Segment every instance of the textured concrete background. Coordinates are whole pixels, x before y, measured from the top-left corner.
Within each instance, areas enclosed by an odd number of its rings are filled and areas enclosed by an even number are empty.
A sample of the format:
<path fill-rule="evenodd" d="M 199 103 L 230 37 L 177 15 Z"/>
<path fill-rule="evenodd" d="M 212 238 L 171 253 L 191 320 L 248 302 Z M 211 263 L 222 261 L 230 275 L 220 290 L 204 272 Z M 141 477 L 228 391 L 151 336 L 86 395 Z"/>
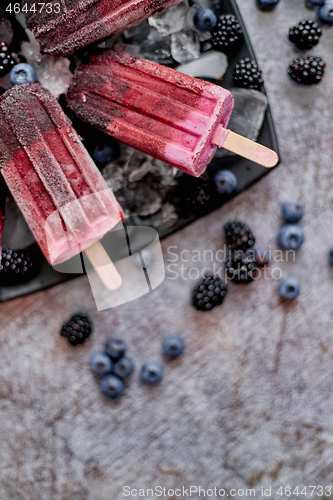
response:
<path fill-rule="evenodd" d="M 306 233 L 306 242 L 297 255 L 296 263 L 281 263 L 272 265 L 300 278 L 303 292 L 295 303 L 286 305 L 278 300 L 275 280 L 260 280 L 247 287 L 231 285 L 224 305 L 204 315 L 189 306 L 190 279 L 167 280 L 151 294 L 131 303 L 97 313 L 87 279 L 83 278 L 0 306 L 0 500 L 122 500 L 122 486 L 138 487 L 197 485 L 204 487 L 244 488 L 255 487 L 259 498 L 262 485 L 273 486 L 272 499 L 282 498 L 275 493 L 278 486 L 333 485 L 333 330 L 333 271 L 327 264 L 327 250 L 333 244 L 332 223 L 332 150 L 333 30 L 326 29 L 321 44 L 312 52 L 323 56 L 327 63 L 327 73 L 319 87 L 304 88 L 293 84 L 286 75 L 286 67 L 296 54 L 286 39 L 287 28 L 305 17 L 315 17 L 303 7 L 303 0 L 283 0 L 274 14 L 263 14 L 256 9 L 253 0 L 238 0 L 264 74 L 281 148 L 282 165 L 261 182 L 223 208 L 163 242 L 166 259 L 170 244 L 182 249 L 218 250 L 222 244 L 221 225 L 233 216 L 248 221 L 261 244 L 275 247 L 275 236 L 280 224 L 279 203 L 289 197 L 304 201 L 306 214 L 302 223 Z M 166 333 L 177 331 L 187 340 L 187 350 L 182 359 L 166 364 L 164 380 L 159 387 L 147 388 L 139 383 L 137 370 L 123 398 L 115 402 L 105 400 L 87 366 L 91 352 L 101 347 L 108 335 L 115 334 L 125 337 L 138 367 L 148 357 L 160 359 L 160 340 Z M 72 349 L 58 334 L 61 323 L 77 309 L 86 309 L 93 318 L 96 327 L 92 338 L 81 348 Z M 204 267 L 203 263 L 186 265 Z"/>

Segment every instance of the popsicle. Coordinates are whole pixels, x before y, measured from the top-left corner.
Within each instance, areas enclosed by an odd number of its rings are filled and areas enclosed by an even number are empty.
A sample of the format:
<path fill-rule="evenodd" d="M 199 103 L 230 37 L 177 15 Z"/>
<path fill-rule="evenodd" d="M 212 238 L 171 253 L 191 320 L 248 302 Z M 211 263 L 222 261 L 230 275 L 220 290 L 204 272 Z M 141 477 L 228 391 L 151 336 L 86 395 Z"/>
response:
<path fill-rule="evenodd" d="M 164 9 L 180 2 L 182 0 L 50 0 L 41 11 L 37 0 L 24 0 L 27 7 L 25 15 L 28 28 L 32 31 L 41 46 L 41 51 L 49 54 L 62 56 L 71 54 L 77 50 L 107 37 L 118 35 L 129 28 L 140 23 L 149 17 L 164 10 Z"/>
<path fill-rule="evenodd" d="M 97 242 L 123 218 L 123 213 L 116 199 L 83 146 L 77 134 L 56 100 L 48 91 L 36 83 L 14 87 L 0 97 L 0 166 L 2 175 L 25 218 L 47 260 L 54 265 L 65 261 L 86 249 L 93 261 L 95 254 L 90 247 Z M 108 265 L 104 257 L 103 265 Z"/>
<path fill-rule="evenodd" d="M 219 86 L 186 75 L 164 66 L 145 60 L 137 59 L 116 49 L 91 58 L 90 64 L 83 66 L 77 70 L 67 95 L 68 105 L 78 118 L 108 133 L 127 145 L 159 159 L 196 177 L 202 174 L 213 157 L 218 145 L 268 167 L 273 167 L 279 160 L 275 152 L 240 136 L 226 129 L 233 107 L 233 97 L 229 91 Z"/>

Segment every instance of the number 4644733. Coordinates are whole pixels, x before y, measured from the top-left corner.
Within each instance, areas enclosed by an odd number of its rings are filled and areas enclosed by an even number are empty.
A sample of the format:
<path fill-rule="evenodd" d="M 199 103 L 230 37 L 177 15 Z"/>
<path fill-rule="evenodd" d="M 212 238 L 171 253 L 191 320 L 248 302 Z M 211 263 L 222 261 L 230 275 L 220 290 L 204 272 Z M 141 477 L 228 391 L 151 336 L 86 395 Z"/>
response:
<path fill-rule="evenodd" d="M 39 13 L 45 12 L 49 14 L 54 13 L 59 14 L 61 10 L 61 3 L 47 3 L 37 2 L 29 4 L 25 3 L 21 6 L 20 3 L 9 3 L 5 11 L 16 14 L 22 12 L 26 13 L 30 12 Z"/>

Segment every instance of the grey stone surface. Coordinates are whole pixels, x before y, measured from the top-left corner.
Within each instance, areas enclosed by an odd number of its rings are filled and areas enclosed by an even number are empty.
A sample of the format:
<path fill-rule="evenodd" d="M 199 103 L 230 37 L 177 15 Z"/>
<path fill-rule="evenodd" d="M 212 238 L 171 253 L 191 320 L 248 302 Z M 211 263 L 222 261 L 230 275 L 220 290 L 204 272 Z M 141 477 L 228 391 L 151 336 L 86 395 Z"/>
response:
<path fill-rule="evenodd" d="M 262 485 L 273 487 L 271 498 L 278 499 L 278 486 L 332 485 L 333 479 L 333 337 L 332 333 L 333 272 L 327 263 L 328 248 L 333 244 L 332 225 L 332 125 L 333 29 L 325 29 L 322 41 L 314 51 L 327 61 L 327 73 L 319 87 L 304 88 L 296 85 L 286 76 L 286 67 L 296 54 L 286 38 L 288 26 L 315 14 L 305 10 L 302 0 L 282 0 L 274 14 L 263 14 L 257 10 L 253 0 L 238 0 L 265 78 L 280 143 L 282 163 L 277 170 L 226 206 L 162 242 L 166 259 L 170 258 L 169 246 L 178 246 L 177 253 L 185 249 L 216 250 L 221 247 L 221 224 L 235 216 L 250 223 L 259 243 L 276 249 L 275 238 L 280 223 L 279 206 L 283 200 L 298 198 L 304 202 L 306 214 L 302 222 L 307 240 L 297 255 L 296 262 L 274 263 L 270 270 L 278 268 L 301 279 L 302 291 L 296 303 L 284 304 L 278 299 L 276 279 L 262 279 L 247 287 L 230 286 L 225 303 L 208 314 L 200 313 L 189 306 L 190 279 L 172 279 L 174 268 L 167 270 L 168 279 L 152 293 L 131 303 L 97 313 L 87 279 L 83 278 L 0 306 L 0 500 L 116 500 L 124 498 L 122 489 L 126 484 L 134 488 L 189 486 L 232 488 L 255 488 L 259 499 Z M 113 403 L 103 398 L 87 364 L 91 352 L 100 348 L 110 334 L 122 335 L 127 341 L 138 368 L 123 397 Z M 160 342 L 164 334 L 178 331 L 186 339 L 187 349 L 182 359 L 166 363 L 164 380 L 159 387 L 144 387 L 138 380 L 139 365 L 147 358 L 161 359 Z M 94 335 L 83 347 L 71 348 L 58 334 L 61 323 L 77 309 L 85 309 L 92 315 L 95 325 Z M 203 268 L 205 264 L 188 262 L 186 276 L 190 267 Z"/>

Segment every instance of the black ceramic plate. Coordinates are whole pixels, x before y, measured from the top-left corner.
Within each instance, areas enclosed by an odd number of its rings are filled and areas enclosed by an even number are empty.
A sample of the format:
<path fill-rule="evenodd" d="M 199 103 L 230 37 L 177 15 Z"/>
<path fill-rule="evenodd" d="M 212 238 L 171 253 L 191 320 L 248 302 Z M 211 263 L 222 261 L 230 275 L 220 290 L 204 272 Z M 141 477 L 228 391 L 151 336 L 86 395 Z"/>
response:
<path fill-rule="evenodd" d="M 221 199 L 218 204 L 214 203 L 211 207 L 207 207 L 206 214 L 227 202 L 232 198 L 249 187 L 256 182 L 269 173 L 273 169 L 266 169 L 254 163 L 237 156 L 233 156 L 213 160 L 208 169 L 209 175 L 213 176 L 216 171 L 220 169 L 226 168 L 234 172 L 237 177 L 238 181 L 237 189 L 231 196 Z M 56 271 L 48 264 L 40 251 L 38 246 L 35 244 L 28 248 L 41 263 L 38 275 L 32 280 L 25 284 L 12 286 L 0 286 L 0 302 L 2 302 L 46 288 L 74 278 L 81 275 L 73 274 L 64 274 Z M 241 25 L 244 36 L 244 42 L 241 49 L 234 58 L 229 58 L 229 67 L 226 74 L 223 79 L 223 86 L 228 89 L 232 87 L 232 79 L 231 70 L 237 61 L 241 58 L 248 57 L 255 61 L 256 58 L 238 8 L 234 0 L 224 0 L 221 3 L 221 14 L 233 13 L 237 17 Z M 279 153 L 273 121 L 269 106 L 268 106 L 263 124 L 258 138 L 258 142 L 274 150 Z M 161 238 L 178 231 L 198 218 L 198 216 L 192 216 L 185 219 L 180 219 L 174 226 L 167 230 L 159 233 Z M 144 220 L 136 217 L 134 221 L 129 221 L 129 225 L 133 224 L 150 224 L 149 218 Z"/>

